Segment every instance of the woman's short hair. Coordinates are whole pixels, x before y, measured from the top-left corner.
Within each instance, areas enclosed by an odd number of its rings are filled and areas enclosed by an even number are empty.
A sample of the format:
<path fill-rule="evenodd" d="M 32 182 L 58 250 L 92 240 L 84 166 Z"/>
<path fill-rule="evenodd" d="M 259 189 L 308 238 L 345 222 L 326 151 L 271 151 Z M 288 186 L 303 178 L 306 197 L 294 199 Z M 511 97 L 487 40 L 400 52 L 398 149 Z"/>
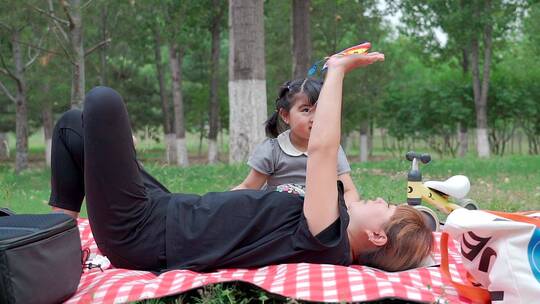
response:
<path fill-rule="evenodd" d="M 407 205 L 399 205 L 390 219 L 384 226 L 384 230 L 387 236 L 387 240 L 386 244 L 372 251 L 363 254 L 358 257 L 360 264 L 373 267 L 387 271 L 400 271 L 419 267 L 425 259 L 431 253 L 433 245 L 433 235 L 431 230 L 425 222 L 421 213 L 412 207 Z"/>

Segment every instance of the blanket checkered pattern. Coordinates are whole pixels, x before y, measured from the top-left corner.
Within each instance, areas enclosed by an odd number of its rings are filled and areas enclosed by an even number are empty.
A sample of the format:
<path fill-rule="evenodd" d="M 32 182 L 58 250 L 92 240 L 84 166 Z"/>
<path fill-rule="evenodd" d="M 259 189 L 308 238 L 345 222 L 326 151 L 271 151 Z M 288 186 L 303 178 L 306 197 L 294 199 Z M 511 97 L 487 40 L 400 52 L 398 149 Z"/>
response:
<path fill-rule="evenodd" d="M 176 270 L 167 272 L 157 276 L 149 272 L 110 268 L 102 272 L 96 271 L 83 274 L 76 294 L 65 303 L 120 303 L 145 299 L 156 298 L 177 294 L 209 284 L 231 281 L 241 281 L 253 284 L 272 293 L 301 300 L 331 302 L 369 301 L 386 298 L 406 299 L 419 302 L 458 303 L 471 303 L 466 298 L 460 297 L 450 283 L 443 279 L 438 267 L 427 267 L 396 273 L 389 273 L 362 266 L 345 267 L 332 265 L 299 263 L 276 265 L 255 269 L 228 269 L 210 273 L 198 273 L 186 270 Z M 449 242 L 449 269 L 454 280 L 462 283 L 467 281 L 466 272 L 461 261 L 458 242 Z M 99 253 L 87 219 L 80 219 L 79 226 L 83 248 L 88 248 L 95 253 Z M 439 235 L 437 232 L 433 257 L 436 262 L 440 262 Z"/>

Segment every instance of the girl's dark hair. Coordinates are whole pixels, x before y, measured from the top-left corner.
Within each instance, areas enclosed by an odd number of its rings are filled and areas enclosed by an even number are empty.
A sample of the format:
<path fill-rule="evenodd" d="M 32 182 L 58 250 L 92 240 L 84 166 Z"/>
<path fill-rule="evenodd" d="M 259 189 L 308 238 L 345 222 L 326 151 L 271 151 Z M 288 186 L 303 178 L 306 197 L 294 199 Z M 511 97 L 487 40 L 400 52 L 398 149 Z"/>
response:
<path fill-rule="evenodd" d="M 279 134 L 288 129 L 288 127 L 282 120 L 279 114 L 280 109 L 284 109 L 286 112 L 290 110 L 296 100 L 296 95 L 302 93 L 306 95 L 311 105 L 314 105 L 318 99 L 320 91 L 322 87 L 322 81 L 310 78 L 303 79 L 298 79 L 285 82 L 279 89 L 278 97 L 275 101 L 275 112 L 269 117 L 265 123 L 266 136 L 276 138 Z"/>

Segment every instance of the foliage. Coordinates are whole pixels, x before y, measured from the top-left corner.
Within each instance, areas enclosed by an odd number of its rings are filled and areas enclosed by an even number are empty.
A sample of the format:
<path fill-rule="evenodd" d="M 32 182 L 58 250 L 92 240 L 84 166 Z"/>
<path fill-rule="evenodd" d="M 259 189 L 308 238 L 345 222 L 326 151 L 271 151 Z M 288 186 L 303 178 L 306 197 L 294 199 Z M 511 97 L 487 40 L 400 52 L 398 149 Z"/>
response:
<path fill-rule="evenodd" d="M 264 9 L 265 25 L 265 46 L 266 72 L 268 109 L 268 113 L 273 113 L 275 110 L 275 103 L 280 85 L 289 80 L 292 74 L 292 61 L 291 57 L 292 51 L 291 34 L 292 36 L 291 26 L 292 22 L 291 18 L 292 14 L 292 9 L 289 1 L 266 1 Z"/>
<path fill-rule="evenodd" d="M 477 1 L 457 1 L 387 1 L 390 12 L 381 10 L 380 1 L 332 1 L 312 0 L 310 13 L 313 53 L 313 62 L 347 47 L 367 40 L 372 43 L 372 50 L 385 52 L 386 62 L 350 74 L 345 82 L 343 126 L 344 136 L 369 124 L 373 128 L 384 128 L 403 150 L 414 141 L 423 141 L 441 154 L 453 155 L 456 147 L 457 123 L 473 128 L 475 124 L 470 72 L 464 72 L 462 48 L 485 20 L 475 20 L 469 16 Z M 215 8 L 212 0 L 180 2 L 167 0 L 157 3 L 145 1 L 115 1 L 95 0 L 87 3 L 83 10 L 85 48 L 90 49 L 92 43 L 109 38 L 110 43 L 86 57 L 86 88 L 102 84 L 113 87 L 123 95 L 129 110 L 133 128 L 137 132 L 144 132 L 154 139 L 162 138 L 163 118 L 154 55 L 154 35 L 157 30 L 166 42 L 175 40 L 184 47 L 183 70 L 183 90 L 186 131 L 199 134 L 203 140 L 208 130 L 208 113 L 210 73 L 210 26 Z M 540 4 L 534 1 L 494 1 L 494 49 L 492 75 L 488 104 L 488 122 L 493 153 L 506 153 L 505 144 L 516 129 L 527 135 L 530 153 L 540 153 L 539 62 Z M 58 33 L 51 32 L 44 41 L 38 64 L 27 71 L 30 132 L 36 132 L 42 125 L 41 110 L 46 103 L 52 104 L 55 116 L 68 109 L 71 86 L 71 67 L 55 37 Z M 292 75 L 291 2 L 266 0 L 264 13 L 268 106 L 272 112 L 277 88 Z M 9 0 L 0 23 L 31 24 L 23 38 L 29 43 L 33 33 L 46 30 L 49 18 L 32 7 L 46 9 L 45 3 L 28 1 L 24 4 Z M 221 44 L 219 100 L 221 104 L 220 119 L 221 129 L 226 131 L 228 124 L 227 78 L 228 32 L 224 26 Z M 0 131 L 14 131 L 14 104 L 0 93 Z M 168 66 L 168 52 L 166 44 L 161 50 L 164 65 L 166 94 L 171 95 L 170 72 Z M 9 36 L 3 28 L 0 32 L 0 53 L 6 58 L 10 58 Z M 398 9 L 402 14 L 400 32 L 395 34 L 385 18 L 389 14 L 398 14 Z M 447 34 L 447 43 L 438 42 L 436 33 Z M 224 9 L 228 9 L 226 2 L 220 2 Z M 14 84 L 5 81 L 12 91 Z M 0 72 L 0 80 L 7 80 Z"/>

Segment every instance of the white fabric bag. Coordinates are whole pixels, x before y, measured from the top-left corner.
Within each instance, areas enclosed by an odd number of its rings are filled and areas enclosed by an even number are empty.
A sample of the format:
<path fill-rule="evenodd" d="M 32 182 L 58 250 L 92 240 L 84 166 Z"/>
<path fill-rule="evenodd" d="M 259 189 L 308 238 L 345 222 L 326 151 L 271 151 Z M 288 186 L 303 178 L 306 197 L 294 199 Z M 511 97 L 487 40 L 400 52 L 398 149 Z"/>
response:
<path fill-rule="evenodd" d="M 471 299 L 483 303 L 482 297 L 490 299 L 494 303 L 540 303 L 540 218 L 534 217 L 540 213 L 528 216 L 512 213 L 463 209 L 454 210 L 448 217 L 443 230 L 460 243 L 464 266 L 476 281 L 489 290 L 489 295 L 483 290 L 478 290 L 478 299 Z M 472 297 L 465 292 L 464 296 Z"/>

